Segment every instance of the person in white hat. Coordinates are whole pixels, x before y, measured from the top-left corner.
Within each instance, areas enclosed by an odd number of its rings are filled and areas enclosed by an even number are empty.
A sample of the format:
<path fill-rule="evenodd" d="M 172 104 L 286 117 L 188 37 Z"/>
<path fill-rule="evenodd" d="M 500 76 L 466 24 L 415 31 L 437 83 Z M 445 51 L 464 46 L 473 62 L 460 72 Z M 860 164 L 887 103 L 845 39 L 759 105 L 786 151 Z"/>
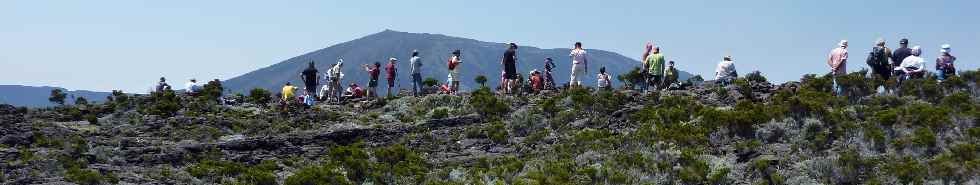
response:
<path fill-rule="evenodd" d="M 921 50 L 919 46 L 915 46 L 911 48 L 911 56 L 905 58 L 900 65 L 894 69 L 898 73 L 901 75 L 899 81 L 904 80 L 916 78 L 921 78 L 924 74 L 926 70 L 924 60 L 920 57 L 921 53 Z"/>
<path fill-rule="evenodd" d="M 945 44 L 941 46 L 940 55 L 936 60 L 936 70 L 938 74 L 938 79 L 940 82 L 951 76 L 955 76 L 956 70 L 954 64 L 956 57 L 950 55 L 951 49 L 949 44 Z"/>
<path fill-rule="evenodd" d="M 836 80 L 837 76 L 842 75 L 846 75 L 846 68 L 848 56 L 848 52 L 847 50 L 848 44 L 847 40 L 842 40 L 838 43 L 839 47 L 833 49 L 829 55 L 828 64 L 831 68 L 831 72 L 833 77 L 833 86 L 835 92 L 839 95 L 842 93 L 842 89 L 840 89 Z"/>

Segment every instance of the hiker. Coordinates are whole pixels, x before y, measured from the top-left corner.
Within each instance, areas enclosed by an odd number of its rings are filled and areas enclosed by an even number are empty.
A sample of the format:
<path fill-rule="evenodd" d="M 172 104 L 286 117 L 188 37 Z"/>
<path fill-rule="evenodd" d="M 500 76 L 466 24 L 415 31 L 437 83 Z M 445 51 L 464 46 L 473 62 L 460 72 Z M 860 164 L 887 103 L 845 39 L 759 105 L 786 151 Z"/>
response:
<path fill-rule="evenodd" d="M 389 97 L 393 96 L 391 95 L 392 89 L 396 88 L 395 87 L 395 79 L 397 70 L 396 66 L 397 58 L 391 57 L 393 58 L 390 58 L 388 63 L 385 68 L 387 76 L 386 77 L 388 84 L 387 92 L 387 96 Z M 395 92 L 397 97 L 397 89 Z"/>
<path fill-rule="evenodd" d="M 412 79 L 412 86 L 413 84 L 412 91 L 414 96 L 420 96 L 422 93 L 423 87 L 421 73 L 422 61 L 417 50 L 413 50 L 410 60 Z"/>
<path fill-rule="evenodd" d="M 891 57 L 891 50 L 885 46 L 885 39 L 878 39 L 875 44 L 866 61 L 871 69 L 874 76 L 881 79 L 879 83 L 882 83 L 874 88 L 876 88 L 879 86 L 885 86 L 885 81 L 887 81 L 891 76 L 892 65 L 888 62 Z"/>
<path fill-rule="evenodd" d="M 652 86 L 657 90 L 661 89 L 659 87 L 663 80 L 665 60 L 663 55 L 660 53 L 661 49 L 658 45 L 657 47 L 653 47 L 653 53 L 649 55 L 646 59 L 646 64 L 648 67 L 649 81 L 647 85 Z"/>
<path fill-rule="evenodd" d="M 956 57 L 950 55 L 951 49 L 949 44 L 945 44 L 941 46 L 940 55 L 936 60 L 936 72 L 938 75 L 938 80 L 941 82 L 946 79 L 956 74 L 956 70 L 954 64 Z"/>
<path fill-rule="evenodd" d="M 288 102 L 293 99 L 295 95 L 295 90 L 298 88 L 294 86 L 289 82 L 286 82 L 285 87 L 284 85 L 281 91 L 282 96 L 281 99 L 284 102 Z"/>
<path fill-rule="evenodd" d="M 529 82 L 531 85 L 531 93 L 533 94 L 537 94 L 542 90 L 543 82 L 543 78 L 541 73 L 536 69 L 535 69 L 530 72 L 529 77 Z"/>
<path fill-rule="evenodd" d="M 355 83 L 351 83 L 345 91 L 344 96 L 342 96 L 346 99 L 356 99 L 361 98 L 364 96 L 364 92 L 363 89 L 356 84 Z"/>
<path fill-rule="evenodd" d="M 318 71 L 315 67 L 315 65 L 313 61 L 311 61 L 306 69 L 301 72 L 300 76 L 303 81 L 305 86 L 304 88 L 306 93 L 311 94 L 315 94 L 317 88 L 316 88 L 319 84 L 319 82 L 317 76 Z"/>
<path fill-rule="evenodd" d="M 163 92 L 169 90 L 171 90 L 172 87 L 168 84 L 166 83 L 166 79 L 163 77 L 161 77 L 159 83 L 158 81 L 158 85 L 156 87 L 156 92 Z"/>
<path fill-rule="evenodd" d="M 724 56 L 723 61 L 718 64 L 715 71 L 716 74 L 715 79 L 723 85 L 731 85 L 738 76 L 733 59 L 733 57 L 729 56 Z"/>
<path fill-rule="evenodd" d="M 648 80 L 650 79 L 650 75 L 648 71 L 650 67 L 648 63 L 647 58 L 651 55 L 653 48 L 653 42 L 649 42 L 645 45 L 645 49 L 643 54 L 641 58 L 640 59 L 642 62 L 642 67 L 640 71 L 642 79 L 637 85 L 640 89 L 642 91 L 646 91 L 648 88 Z"/>
<path fill-rule="evenodd" d="M 341 90 L 340 92 L 342 78 L 344 77 L 342 70 L 343 63 L 343 59 L 338 59 L 338 62 L 330 69 L 328 71 L 330 78 L 330 89 L 328 99 L 333 98 L 339 101 Z"/>
<path fill-rule="evenodd" d="M 461 52 L 458 48 L 452 52 L 452 54 L 447 62 L 448 72 L 448 77 L 447 82 L 448 86 L 449 94 L 455 95 L 458 91 L 460 82 L 460 78 L 459 74 L 458 65 L 462 63 L 461 58 Z"/>
<path fill-rule="evenodd" d="M 304 87 L 304 94 L 302 97 L 302 101 L 305 106 L 310 107 L 308 106 L 313 106 L 315 103 L 315 98 L 311 92 L 315 90 L 310 90 Z"/>
<path fill-rule="evenodd" d="M 362 66 L 367 73 L 368 71 L 370 78 L 368 83 L 367 94 L 366 92 L 367 96 L 368 97 L 372 98 L 377 97 L 377 88 L 380 74 L 381 64 L 378 62 L 376 62 L 372 65 L 364 64 Z"/>
<path fill-rule="evenodd" d="M 322 86 L 321 87 L 318 94 L 319 95 L 318 97 L 319 101 L 327 101 L 329 98 L 330 93 L 332 89 L 331 90 L 332 86 L 331 84 L 327 84 Z M 327 76 L 329 75 L 324 75 Z"/>
<path fill-rule="evenodd" d="M 552 72 L 555 67 L 555 65 L 553 62 L 552 58 L 548 57 L 546 58 L 545 59 L 545 64 L 544 68 L 545 70 L 544 74 L 539 74 L 540 78 L 541 76 L 543 81 L 543 87 L 540 89 L 553 89 L 556 87 Z"/>
<path fill-rule="evenodd" d="M 185 86 L 185 93 L 190 94 L 188 95 L 196 96 L 199 92 L 201 87 L 200 84 L 197 83 L 197 80 L 192 78 Z"/>
<path fill-rule="evenodd" d="M 606 71 L 605 67 L 600 67 L 599 72 L 597 75 L 597 87 L 602 90 L 610 90 L 612 89 L 611 84 L 611 80 L 610 75 L 606 73 Z"/>
<path fill-rule="evenodd" d="M 921 50 L 919 46 L 914 46 L 911 50 L 912 55 L 905 58 L 898 67 L 894 68 L 895 72 L 899 74 L 899 78 L 900 82 L 905 80 L 921 78 L 924 76 L 926 70 L 925 67 L 925 61 L 920 57 L 921 53 Z"/>
<path fill-rule="evenodd" d="M 665 70 L 663 85 L 663 89 L 667 89 L 668 88 L 673 84 L 677 82 L 679 74 L 674 66 L 675 62 L 673 61 L 669 61 L 666 69 Z"/>
<path fill-rule="evenodd" d="M 508 48 L 505 52 L 503 57 L 501 63 L 504 69 L 503 73 L 502 88 L 506 94 L 511 94 L 516 81 L 518 74 L 516 69 L 517 55 L 517 50 L 518 46 L 514 43 L 510 43 Z"/>
<path fill-rule="evenodd" d="M 896 67 L 900 65 L 904 60 L 907 57 L 912 55 L 912 51 L 908 46 L 908 39 L 904 38 L 899 41 L 900 46 L 892 52 L 892 55 L 890 56 L 891 60 L 891 65 L 892 67 Z M 897 74 L 893 74 L 892 76 L 897 76 Z"/>
<path fill-rule="evenodd" d="M 572 68 L 570 80 L 569 85 L 572 86 L 582 86 L 581 82 L 586 74 L 588 73 L 588 55 L 586 51 L 582 47 L 582 43 L 577 41 L 574 45 L 575 48 L 571 51 L 569 55 L 571 59 L 572 63 Z"/>
<path fill-rule="evenodd" d="M 833 84 L 834 94 L 841 95 L 843 91 L 837 82 L 837 77 L 839 76 L 846 75 L 846 68 L 848 56 L 848 52 L 846 49 L 849 43 L 845 40 L 841 40 L 838 45 L 838 47 L 833 49 L 829 55 L 828 64 L 830 66 L 833 79 Z"/>

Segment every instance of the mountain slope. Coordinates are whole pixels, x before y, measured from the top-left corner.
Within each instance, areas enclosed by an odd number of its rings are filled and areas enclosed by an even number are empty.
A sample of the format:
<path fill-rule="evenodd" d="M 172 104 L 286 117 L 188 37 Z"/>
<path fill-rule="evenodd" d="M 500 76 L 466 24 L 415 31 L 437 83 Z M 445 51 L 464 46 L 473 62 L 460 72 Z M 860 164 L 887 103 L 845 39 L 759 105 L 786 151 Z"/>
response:
<path fill-rule="evenodd" d="M 0 104 L 8 104 L 16 106 L 22 106 L 35 108 L 53 106 L 56 105 L 48 101 L 50 94 L 53 89 L 62 89 L 68 95 L 66 98 L 66 103 L 73 103 L 76 97 L 84 97 L 90 102 L 94 101 L 101 102 L 105 101 L 107 96 L 111 95 L 111 93 L 105 92 L 98 92 L 81 90 L 69 91 L 63 88 L 43 86 L 43 87 L 24 86 L 18 85 L 0 85 Z"/>
<path fill-rule="evenodd" d="M 410 33 L 388 30 L 301 55 L 284 61 L 225 81 L 223 85 L 232 92 L 245 92 L 253 88 L 263 88 L 277 90 L 285 83 L 302 84 L 298 73 L 307 67 L 309 61 L 316 61 L 316 68 L 322 72 L 339 58 L 344 58 L 344 84 L 352 83 L 366 84 L 369 78 L 360 65 L 381 62 L 383 66 L 389 57 L 399 58 L 397 80 L 398 88 L 405 89 L 411 88 L 408 60 L 412 50 L 418 49 L 423 60 L 422 78 L 432 77 L 444 83 L 447 74 L 446 61 L 453 49 L 462 49 L 463 63 L 461 67 L 461 85 L 463 89 L 470 89 L 478 85 L 472 80 L 479 75 L 488 76 L 488 85 L 496 86 L 499 82 L 501 68 L 500 61 L 507 44 L 480 41 L 436 34 Z M 518 51 L 518 72 L 526 75 L 532 69 L 543 70 L 543 58 L 552 57 L 557 66 L 557 71 L 553 74 L 559 84 L 568 83 L 570 65 L 569 48 L 545 49 L 521 45 Z M 639 65 L 639 61 L 608 51 L 588 49 L 590 56 L 589 73 L 584 83 L 595 85 L 595 76 L 600 66 L 605 66 L 608 72 L 614 76 L 624 73 Z M 681 79 L 685 79 L 691 75 L 681 71 Z M 386 87 L 379 87 L 379 90 L 384 91 Z"/>

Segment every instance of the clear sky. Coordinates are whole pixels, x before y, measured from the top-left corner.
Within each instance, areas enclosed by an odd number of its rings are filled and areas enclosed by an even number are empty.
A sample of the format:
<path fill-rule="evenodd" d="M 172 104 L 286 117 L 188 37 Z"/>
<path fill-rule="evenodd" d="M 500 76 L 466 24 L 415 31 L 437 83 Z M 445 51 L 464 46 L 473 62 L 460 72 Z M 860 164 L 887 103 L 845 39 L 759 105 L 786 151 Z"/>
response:
<path fill-rule="evenodd" d="M 739 72 L 760 70 L 773 81 L 797 80 L 803 73 L 827 73 L 826 56 L 839 40 L 846 39 L 851 42 L 849 70 L 856 70 L 865 66 L 863 59 L 877 38 L 886 38 L 889 47 L 896 48 L 898 39 L 908 37 L 914 45 L 922 45 L 925 57 L 931 66 L 941 44 L 951 44 L 960 69 L 977 69 L 980 49 L 980 1 L 967 0 L 815 1 L 706 1 L 690 0 L 668 1 L 641 0 L 539 1 L 504 0 L 458 1 L 382 1 L 360 0 L 292 1 L 199 1 L 179 0 L 157 1 L 122 0 L 88 1 L 0 0 L 0 84 L 45 85 L 79 89 L 106 91 L 116 89 L 140 93 L 148 91 L 160 76 L 166 76 L 174 87 L 181 87 L 188 78 L 209 79 L 227 79 L 311 51 L 389 29 L 408 32 L 437 33 L 494 42 L 513 42 L 545 48 L 566 48 L 581 40 L 586 48 L 609 50 L 638 59 L 646 42 L 653 41 L 663 47 L 666 57 L 677 62 L 680 69 L 702 75 L 709 79 L 717 62 L 726 54 L 734 55 Z"/>

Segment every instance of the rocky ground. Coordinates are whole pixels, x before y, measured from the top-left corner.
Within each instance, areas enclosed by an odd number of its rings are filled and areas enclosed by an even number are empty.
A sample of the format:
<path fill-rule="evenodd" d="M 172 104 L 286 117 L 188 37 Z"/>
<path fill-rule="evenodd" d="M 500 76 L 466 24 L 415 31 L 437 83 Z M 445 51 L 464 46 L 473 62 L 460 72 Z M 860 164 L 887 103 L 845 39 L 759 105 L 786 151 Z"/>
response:
<path fill-rule="evenodd" d="M 774 85 L 759 77 L 747 77 L 728 87 L 709 83 L 647 94 L 630 90 L 598 91 L 583 89 L 549 90 L 539 95 L 503 96 L 480 90 L 458 96 L 434 95 L 318 105 L 311 108 L 283 107 L 262 101 L 262 97 L 246 97 L 248 103 L 237 105 L 219 105 L 208 99 L 159 94 L 146 96 L 114 95 L 111 102 L 34 110 L 0 105 L 0 181 L 4 184 L 452 184 L 978 184 L 980 128 L 976 127 L 980 114 L 976 71 L 939 84 L 934 79 L 905 82 L 896 93 L 876 94 L 869 84 L 875 83 L 856 74 L 839 81 L 848 88 L 846 98 L 829 94 L 829 77 L 805 76 L 801 81 Z"/>

